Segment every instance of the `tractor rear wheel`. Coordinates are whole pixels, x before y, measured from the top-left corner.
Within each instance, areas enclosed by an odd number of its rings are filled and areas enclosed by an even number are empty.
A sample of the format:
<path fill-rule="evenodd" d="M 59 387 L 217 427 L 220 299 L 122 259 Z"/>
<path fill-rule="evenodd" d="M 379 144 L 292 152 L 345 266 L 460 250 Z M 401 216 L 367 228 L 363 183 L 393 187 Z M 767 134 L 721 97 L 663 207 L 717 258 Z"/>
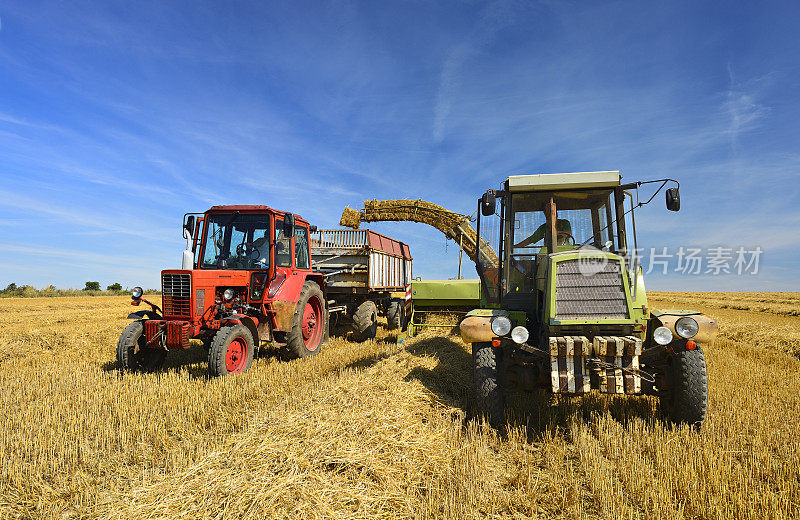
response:
<path fill-rule="evenodd" d="M 324 296 L 319 286 L 311 281 L 306 281 L 300 293 L 294 315 L 292 329 L 287 335 L 287 347 L 289 356 L 293 358 L 300 358 L 312 356 L 318 353 L 327 338 L 328 320 L 328 315 L 324 302 Z"/>
<path fill-rule="evenodd" d="M 484 416 L 492 426 L 499 426 L 504 420 L 505 399 L 500 377 L 500 367 L 499 350 L 487 342 L 477 342 L 472 344 L 473 383 L 476 415 L 479 417 Z"/>
<path fill-rule="evenodd" d="M 358 342 L 366 341 L 375 338 L 377 333 L 377 306 L 372 300 L 366 300 L 359 305 L 353 317 L 354 327 L 355 331 L 353 338 Z"/>
<path fill-rule="evenodd" d="M 166 351 L 159 347 L 145 347 L 146 341 L 144 334 L 144 324 L 140 321 L 134 321 L 126 327 L 119 338 L 116 352 L 117 362 L 121 369 L 136 372 L 143 372 L 148 373 L 157 371 L 163 366 L 166 356 Z"/>
<path fill-rule="evenodd" d="M 220 376 L 246 372 L 251 366 L 254 355 L 254 342 L 251 331 L 245 326 L 240 324 L 225 326 L 219 329 L 212 340 L 208 359 L 210 376 Z"/>
<path fill-rule="evenodd" d="M 662 394 L 660 401 L 662 412 L 672 424 L 686 424 L 698 429 L 706 417 L 708 397 L 708 385 L 706 365 L 703 353 L 698 345 L 696 350 L 682 351 L 670 357 L 666 370 L 666 377 L 669 387 Z"/>
<path fill-rule="evenodd" d="M 387 308 L 387 329 L 390 330 L 400 329 L 403 327 L 405 307 L 405 300 L 401 298 L 391 298 Z"/>

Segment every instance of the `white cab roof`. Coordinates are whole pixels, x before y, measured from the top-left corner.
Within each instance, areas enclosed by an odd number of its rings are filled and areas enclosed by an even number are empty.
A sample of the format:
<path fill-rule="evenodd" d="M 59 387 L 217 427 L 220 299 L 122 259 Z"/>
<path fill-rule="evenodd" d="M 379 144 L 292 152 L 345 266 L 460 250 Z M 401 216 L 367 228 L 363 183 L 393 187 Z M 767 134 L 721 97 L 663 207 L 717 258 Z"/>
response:
<path fill-rule="evenodd" d="M 555 173 L 550 174 L 518 175 L 508 177 L 509 191 L 545 191 L 563 189 L 594 188 L 603 188 L 619 186 L 621 177 L 619 171 L 601 171 L 595 172 Z"/>

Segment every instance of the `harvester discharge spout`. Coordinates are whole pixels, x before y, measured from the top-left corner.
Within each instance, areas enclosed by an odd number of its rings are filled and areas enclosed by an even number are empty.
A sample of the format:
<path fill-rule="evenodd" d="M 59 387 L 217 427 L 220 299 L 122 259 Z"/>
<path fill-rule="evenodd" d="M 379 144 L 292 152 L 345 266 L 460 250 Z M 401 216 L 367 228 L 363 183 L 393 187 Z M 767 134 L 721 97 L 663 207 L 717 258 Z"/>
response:
<path fill-rule="evenodd" d="M 427 201 L 402 199 L 381 201 L 373 199 L 364 202 L 363 209 L 359 211 L 346 206 L 340 221 L 340 225 L 357 229 L 362 221 L 367 222 L 392 221 L 401 222 L 414 222 L 426 224 L 435 228 L 442 232 L 447 238 L 455 241 L 469 258 L 477 263 L 479 238 L 476 231 L 471 224 L 471 220 L 469 216 L 450 211 L 436 204 Z M 485 240 L 480 239 L 481 261 L 492 266 L 496 266 L 498 262 L 497 254 Z"/>

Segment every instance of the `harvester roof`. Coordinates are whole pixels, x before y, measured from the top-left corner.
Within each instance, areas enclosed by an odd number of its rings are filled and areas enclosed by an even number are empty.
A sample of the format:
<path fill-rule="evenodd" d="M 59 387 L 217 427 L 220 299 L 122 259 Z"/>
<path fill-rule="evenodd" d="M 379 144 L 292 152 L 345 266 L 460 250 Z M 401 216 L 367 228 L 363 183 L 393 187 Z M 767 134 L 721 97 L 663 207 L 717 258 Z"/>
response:
<path fill-rule="evenodd" d="M 600 171 L 598 172 L 556 173 L 548 174 L 520 175 L 508 176 L 508 187 L 510 191 L 546 191 L 570 189 L 605 188 L 620 186 L 621 177 L 619 171 Z"/>

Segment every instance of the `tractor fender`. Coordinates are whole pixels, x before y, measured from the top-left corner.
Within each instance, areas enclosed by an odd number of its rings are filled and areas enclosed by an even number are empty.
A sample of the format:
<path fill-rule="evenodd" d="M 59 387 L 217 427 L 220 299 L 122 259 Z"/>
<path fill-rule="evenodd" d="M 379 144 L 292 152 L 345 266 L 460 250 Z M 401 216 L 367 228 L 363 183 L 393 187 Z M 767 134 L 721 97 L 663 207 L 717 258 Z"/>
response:
<path fill-rule="evenodd" d="M 462 339 L 466 343 L 485 342 L 489 342 L 496 336 L 491 329 L 491 321 L 494 316 L 510 316 L 507 311 L 496 309 L 476 309 L 469 312 L 465 318 L 460 322 L 459 327 Z"/>
<path fill-rule="evenodd" d="M 239 314 L 234 314 L 221 321 L 223 325 L 241 324 L 248 328 L 252 335 L 256 347 L 260 346 L 260 340 L 258 330 L 258 326 L 259 322 L 258 319 L 250 316 Z"/>
<path fill-rule="evenodd" d="M 675 324 L 677 320 L 684 316 L 689 316 L 697 321 L 698 327 L 698 333 L 691 339 L 698 343 L 704 345 L 709 345 L 714 343 L 718 330 L 718 325 L 716 321 L 709 317 L 699 312 L 687 310 L 653 310 L 651 313 L 650 323 L 648 325 L 648 331 L 653 330 L 659 326 L 664 326 L 670 329 L 676 339 L 681 339 L 675 329 Z"/>
<path fill-rule="evenodd" d="M 131 313 L 127 316 L 127 319 L 132 319 L 139 320 L 146 319 L 159 320 L 164 319 L 157 313 L 151 310 L 144 310 Z"/>

